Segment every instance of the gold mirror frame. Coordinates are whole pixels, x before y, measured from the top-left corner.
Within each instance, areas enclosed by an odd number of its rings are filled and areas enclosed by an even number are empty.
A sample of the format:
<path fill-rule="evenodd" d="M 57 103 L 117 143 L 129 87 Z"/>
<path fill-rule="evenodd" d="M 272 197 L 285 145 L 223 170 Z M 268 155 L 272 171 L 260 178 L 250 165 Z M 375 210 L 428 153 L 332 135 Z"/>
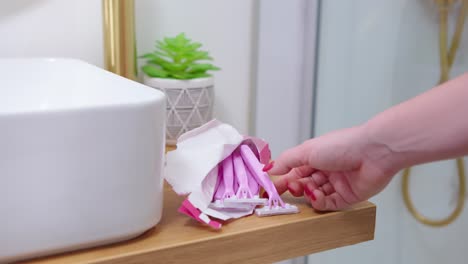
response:
<path fill-rule="evenodd" d="M 134 0 L 102 0 L 103 18 L 104 53 L 105 68 L 110 71 L 117 74 L 130 79 L 135 80 L 137 75 L 136 56 L 135 33 L 134 8 Z"/>

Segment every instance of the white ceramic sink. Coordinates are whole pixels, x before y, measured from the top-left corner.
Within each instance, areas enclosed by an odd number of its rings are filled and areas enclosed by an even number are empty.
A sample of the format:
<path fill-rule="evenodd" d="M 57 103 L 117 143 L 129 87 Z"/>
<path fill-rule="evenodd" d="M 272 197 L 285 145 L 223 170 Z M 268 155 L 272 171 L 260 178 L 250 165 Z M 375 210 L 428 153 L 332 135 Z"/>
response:
<path fill-rule="evenodd" d="M 158 91 L 116 75 L 81 61 L 70 59 L 0 59 L 0 263 L 115 242 L 134 237 L 157 224 L 161 217 L 163 180 L 162 173 L 164 149 L 165 96 Z"/>

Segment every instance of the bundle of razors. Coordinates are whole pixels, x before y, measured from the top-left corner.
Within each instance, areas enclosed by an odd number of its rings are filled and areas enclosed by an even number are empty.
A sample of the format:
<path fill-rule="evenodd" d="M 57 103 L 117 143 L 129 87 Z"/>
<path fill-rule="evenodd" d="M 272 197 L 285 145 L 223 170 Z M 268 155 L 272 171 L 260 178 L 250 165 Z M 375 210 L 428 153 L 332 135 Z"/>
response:
<path fill-rule="evenodd" d="M 258 216 L 265 216 L 295 213 L 299 212 L 297 207 L 283 202 L 276 189 L 265 170 L 269 165 L 271 154 L 267 143 L 258 138 L 243 136 L 231 126 L 220 122 L 213 120 L 200 127 L 190 131 L 180 136 L 177 143 L 177 149 L 168 153 L 166 158 L 165 177 L 176 193 L 180 195 L 188 195 L 179 209 L 180 212 L 198 221 L 217 229 L 221 228 L 220 220 L 224 221 L 229 219 L 243 217 L 254 213 Z M 262 186 L 269 198 L 260 198 L 259 194 Z"/>

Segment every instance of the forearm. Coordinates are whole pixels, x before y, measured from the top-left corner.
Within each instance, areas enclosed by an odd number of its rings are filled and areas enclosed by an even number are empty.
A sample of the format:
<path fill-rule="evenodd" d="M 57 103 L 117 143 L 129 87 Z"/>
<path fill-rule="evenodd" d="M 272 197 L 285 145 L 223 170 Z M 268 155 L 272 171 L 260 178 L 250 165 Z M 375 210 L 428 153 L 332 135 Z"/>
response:
<path fill-rule="evenodd" d="M 462 156 L 468 154 L 468 74 L 464 74 L 421 95 L 391 108 L 372 119 L 365 125 L 367 133 L 372 141 L 385 147 L 391 152 L 391 159 L 395 166 L 402 168 L 417 164 Z"/>

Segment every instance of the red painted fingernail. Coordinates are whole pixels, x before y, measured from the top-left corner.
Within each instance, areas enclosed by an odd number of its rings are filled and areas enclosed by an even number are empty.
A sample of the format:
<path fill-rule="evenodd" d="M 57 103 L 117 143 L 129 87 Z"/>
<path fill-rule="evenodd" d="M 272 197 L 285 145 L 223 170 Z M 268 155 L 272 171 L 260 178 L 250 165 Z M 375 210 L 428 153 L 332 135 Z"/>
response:
<path fill-rule="evenodd" d="M 266 172 L 267 172 L 273 168 L 274 162 L 275 161 L 271 161 L 270 163 L 264 166 L 263 171 Z"/>
<path fill-rule="evenodd" d="M 316 198 L 313 192 L 308 189 L 309 188 L 304 188 L 304 191 L 308 197 L 310 197 L 314 202 L 316 199 Z"/>

